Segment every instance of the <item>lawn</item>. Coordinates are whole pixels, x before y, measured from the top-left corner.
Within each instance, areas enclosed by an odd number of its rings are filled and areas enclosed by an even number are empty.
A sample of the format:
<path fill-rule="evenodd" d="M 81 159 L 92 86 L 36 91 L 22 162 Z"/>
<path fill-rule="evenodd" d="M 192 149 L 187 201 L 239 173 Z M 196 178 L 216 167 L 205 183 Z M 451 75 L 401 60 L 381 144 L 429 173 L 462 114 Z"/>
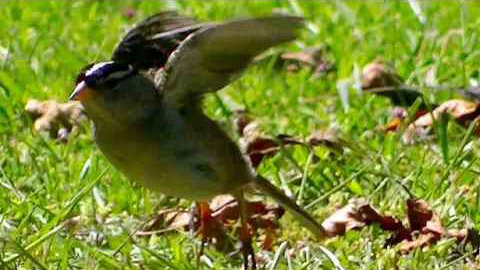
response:
<path fill-rule="evenodd" d="M 276 67 L 272 61 L 264 61 L 249 68 L 244 76 L 216 95 L 210 95 L 205 101 L 205 110 L 234 137 L 233 110 L 246 108 L 268 135 L 287 134 L 305 139 L 313 130 L 333 130 L 343 141 L 344 150 L 336 152 L 321 145 L 311 149 L 295 146 L 264 160 L 258 169 L 261 174 L 293 194 L 320 222 L 354 198 L 363 198 L 380 212 L 405 219 L 405 201 L 410 198 L 424 199 L 432 208 L 446 229 L 474 228 L 480 226 L 480 165 L 477 159 L 479 143 L 469 130 L 451 121 L 438 122 L 437 132 L 424 141 L 411 145 L 404 144 L 401 133 L 380 131 L 379 126 L 389 123 L 393 106 L 388 99 L 362 92 L 358 87 L 358 75 L 364 65 L 378 58 L 390 64 L 409 86 L 419 88 L 428 104 L 438 104 L 454 98 L 464 98 L 455 91 L 444 91 L 449 87 L 465 87 L 479 82 L 480 45 L 478 41 L 480 22 L 480 4 L 473 1 L 421 1 L 421 14 L 415 13 L 407 1 L 71 1 L 3 1 L 0 11 L 0 220 L 0 269 L 196 269 L 200 239 L 183 230 L 146 237 L 134 233 L 162 209 L 189 208 L 192 202 L 171 198 L 150 191 L 128 180 L 111 166 L 94 144 L 89 123 L 85 124 L 70 135 L 67 142 L 59 142 L 33 130 L 31 120 L 24 108 L 29 99 L 66 101 L 74 86 L 74 79 L 80 69 L 90 62 L 109 59 L 115 45 L 123 33 L 136 22 L 160 10 L 173 9 L 203 21 L 216 21 L 265 15 L 280 11 L 304 16 L 309 24 L 297 41 L 279 48 L 284 51 L 300 51 L 306 47 L 323 46 L 323 57 L 335 66 L 323 76 L 312 76 L 312 71 L 305 67 L 294 73 Z M 263 250 L 257 243 L 255 247 L 259 269 L 414 269 L 480 269 L 473 244 L 465 246 L 446 236 L 433 244 L 402 254 L 397 245 L 386 246 L 385 242 L 392 235 L 378 226 L 369 226 L 318 242 L 287 213 L 281 219 L 273 250 Z M 242 258 L 238 255 L 232 256 L 208 246 L 200 261 L 200 269 L 242 269 Z M 333 254 L 326 257 L 323 246 Z M 312 152 L 318 157 L 312 163 Z"/>

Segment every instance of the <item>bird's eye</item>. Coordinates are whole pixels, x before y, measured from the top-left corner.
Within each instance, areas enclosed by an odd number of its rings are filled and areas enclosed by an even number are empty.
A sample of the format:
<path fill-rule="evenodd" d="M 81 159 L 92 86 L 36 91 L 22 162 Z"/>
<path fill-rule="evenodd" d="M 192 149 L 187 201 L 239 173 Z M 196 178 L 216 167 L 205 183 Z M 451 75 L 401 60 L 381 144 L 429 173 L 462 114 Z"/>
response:
<path fill-rule="evenodd" d="M 98 80 L 97 76 L 91 75 L 87 76 L 84 77 L 85 84 L 89 87 L 95 87 L 97 85 L 98 81 Z"/>

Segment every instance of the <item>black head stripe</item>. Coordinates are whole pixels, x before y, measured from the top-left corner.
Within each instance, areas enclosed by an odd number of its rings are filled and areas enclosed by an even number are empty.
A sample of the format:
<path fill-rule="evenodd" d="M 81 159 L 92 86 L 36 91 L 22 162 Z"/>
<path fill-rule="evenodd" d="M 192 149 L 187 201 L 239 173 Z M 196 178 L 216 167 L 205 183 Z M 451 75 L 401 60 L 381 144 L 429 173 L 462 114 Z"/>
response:
<path fill-rule="evenodd" d="M 134 72 L 133 68 L 127 64 L 114 62 L 107 62 L 103 63 L 99 63 L 92 66 L 85 74 L 84 80 L 88 87 L 93 87 L 104 83 L 111 86 L 121 80 L 133 74 Z"/>

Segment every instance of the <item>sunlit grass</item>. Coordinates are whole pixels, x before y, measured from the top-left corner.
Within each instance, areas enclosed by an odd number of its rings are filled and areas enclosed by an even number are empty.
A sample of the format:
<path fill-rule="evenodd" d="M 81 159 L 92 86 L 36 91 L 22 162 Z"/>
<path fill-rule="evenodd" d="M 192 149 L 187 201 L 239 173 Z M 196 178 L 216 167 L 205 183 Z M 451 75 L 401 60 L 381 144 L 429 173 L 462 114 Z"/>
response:
<path fill-rule="evenodd" d="M 426 199 L 440 216 L 446 227 L 459 228 L 480 222 L 480 208 L 477 159 L 478 143 L 472 139 L 465 148 L 462 143 L 467 131 L 452 122 L 447 128 L 447 137 L 412 146 L 402 144 L 399 135 L 379 132 L 375 127 L 388 121 L 391 106 L 388 101 L 350 89 L 347 109 L 342 105 L 336 87 L 337 81 L 351 78 L 354 70 L 377 58 L 388 60 L 409 84 L 424 87 L 427 72 L 435 66 L 439 83 L 452 86 L 468 85 L 470 79 L 478 80 L 480 5 L 474 2 L 422 1 L 421 5 L 428 21 L 423 26 L 405 1 L 168 1 L 53 1 L 3 1 L 0 13 L 0 172 L 0 269 L 138 269 L 142 264 L 147 269 L 197 269 L 195 256 L 200 241 L 186 233 L 162 235 L 149 238 L 129 237 L 129 233 L 151 217 L 159 209 L 191 204 L 150 192 L 127 180 L 112 167 L 102 176 L 109 164 L 95 147 L 88 125 L 85 132 L 74 134 L 65 145 L 46 139 L 32 131 L 30 121 L 23 109 L 29 98 L 65 100 L 73 87 L 73 79 L 81 67 L 90 62 L 109 58 L 114 45 L 130 25 L 161 9 L 179 9 L 182 13 L 204 20 L 220 20 L 269 14 L 275 11 L 303 13 L 310 25 L 299 40 L 284 47 L 293 50 L 318 45 L 326 46 L 326 57 L 335 62 L 336 71 L 321 78 L 313 78 L 307 69 L 294 74 L 278 70 L 267 64 L 254 66 L 239 80 L 220 93 L 220 99 L 229 109 L 233 105 L 246 108 L 264 124 L 263 128 L 271 134 L 288 134 L 305 138 L 313 129 L 334 129 L 353 148 L 342 155 L 331 156 L 326 148 L 314 150 L 321 159 L 307 167 L 309 178 L 303 193 L 303 204 L 307 205 L 347 180 L 343 188 L 308 208 L 320 220 L 353 197 L 365 197 L 381 211 L 400 216 L 404 215 L 404 202 L 409 196 L 399 184 L 403 184 L 415 196 Z M 345 269 L 443 269 L 469 269 L 466 260 L 459 260 L 450 265 L 456 246 L 452 241 L 442 241 L 437 245 L 402 256 L 382 244 L 389 235 L 375 226 L 321 243 L 337 256 Z M 283 219 L 278 243 L 286 241 L 293 250 L 290 265 L 283 255 L 275 269 L 335 269 L 330 261 L 319 252 L 319 244 L 287 214 Z M 258 171 L 276 183 L 298 176 L 298 170 L 287 157 L 279 155 L 264 162 Z M 241 257 L 230 257 L 207 247 L 206 253 L 215 269 L 238 269 L 242 267 Z M 214 98 L 207 98 L 206 111 L 231 130 L 230 117 Z M 288 152 L 303 170 L 308 157 L 307 149 L 294 147 Z M 429 101 L 438 103 L 452 97 L 453 93 L 424 90 Z M 277 254 L 275 250 L 271 252 L 258 251 L 265 265 Z M 131 19 L 123 14 L 128 7 L 136 10 L 136 16 Z M 301 186 L 296 180 L 288 185 L 295 194 Z M 448 144 L 448 155 L 442 154 L 442 145 Z"/>

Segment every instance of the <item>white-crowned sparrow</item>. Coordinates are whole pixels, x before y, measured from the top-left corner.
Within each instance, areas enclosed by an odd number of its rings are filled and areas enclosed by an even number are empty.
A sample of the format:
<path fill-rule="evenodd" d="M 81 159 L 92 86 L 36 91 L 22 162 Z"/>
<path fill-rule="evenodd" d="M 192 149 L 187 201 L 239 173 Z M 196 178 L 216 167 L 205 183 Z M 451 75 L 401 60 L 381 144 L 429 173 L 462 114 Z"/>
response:
<path fill-rule="evenodd" d="M 228 193 L 241 197 L 242 191 L 248 186 L 254 186 L 270 196 L 295 216 L 299 221 L 320 239 L 325 235 L 322 227 L 306 212 L 267 180 L 253 172 L 236 145 L 219 126 L 202 112 L 201 99 L 203 94 L 221 89 L 238 76 L 256 55 L 275 45 L 293 40 L 303 25 L 303 19 L 295 16 L 279 15 L 269 17 L 239 20 L 222 23 L 201 24 L 172 12 L 162 12 L 147 19 L 126 34 L 115 50 L 112 61 L 91 65 L 78 76 L 76 88 L 69 99 L 81 101 L 88 115 L 95 124 L 95 139 L 99 147 L 112 164 L 129 178 L 137 181 L 146 187 L 173 196 L 198 201 L 205 201 L 219 194 Z"/>

